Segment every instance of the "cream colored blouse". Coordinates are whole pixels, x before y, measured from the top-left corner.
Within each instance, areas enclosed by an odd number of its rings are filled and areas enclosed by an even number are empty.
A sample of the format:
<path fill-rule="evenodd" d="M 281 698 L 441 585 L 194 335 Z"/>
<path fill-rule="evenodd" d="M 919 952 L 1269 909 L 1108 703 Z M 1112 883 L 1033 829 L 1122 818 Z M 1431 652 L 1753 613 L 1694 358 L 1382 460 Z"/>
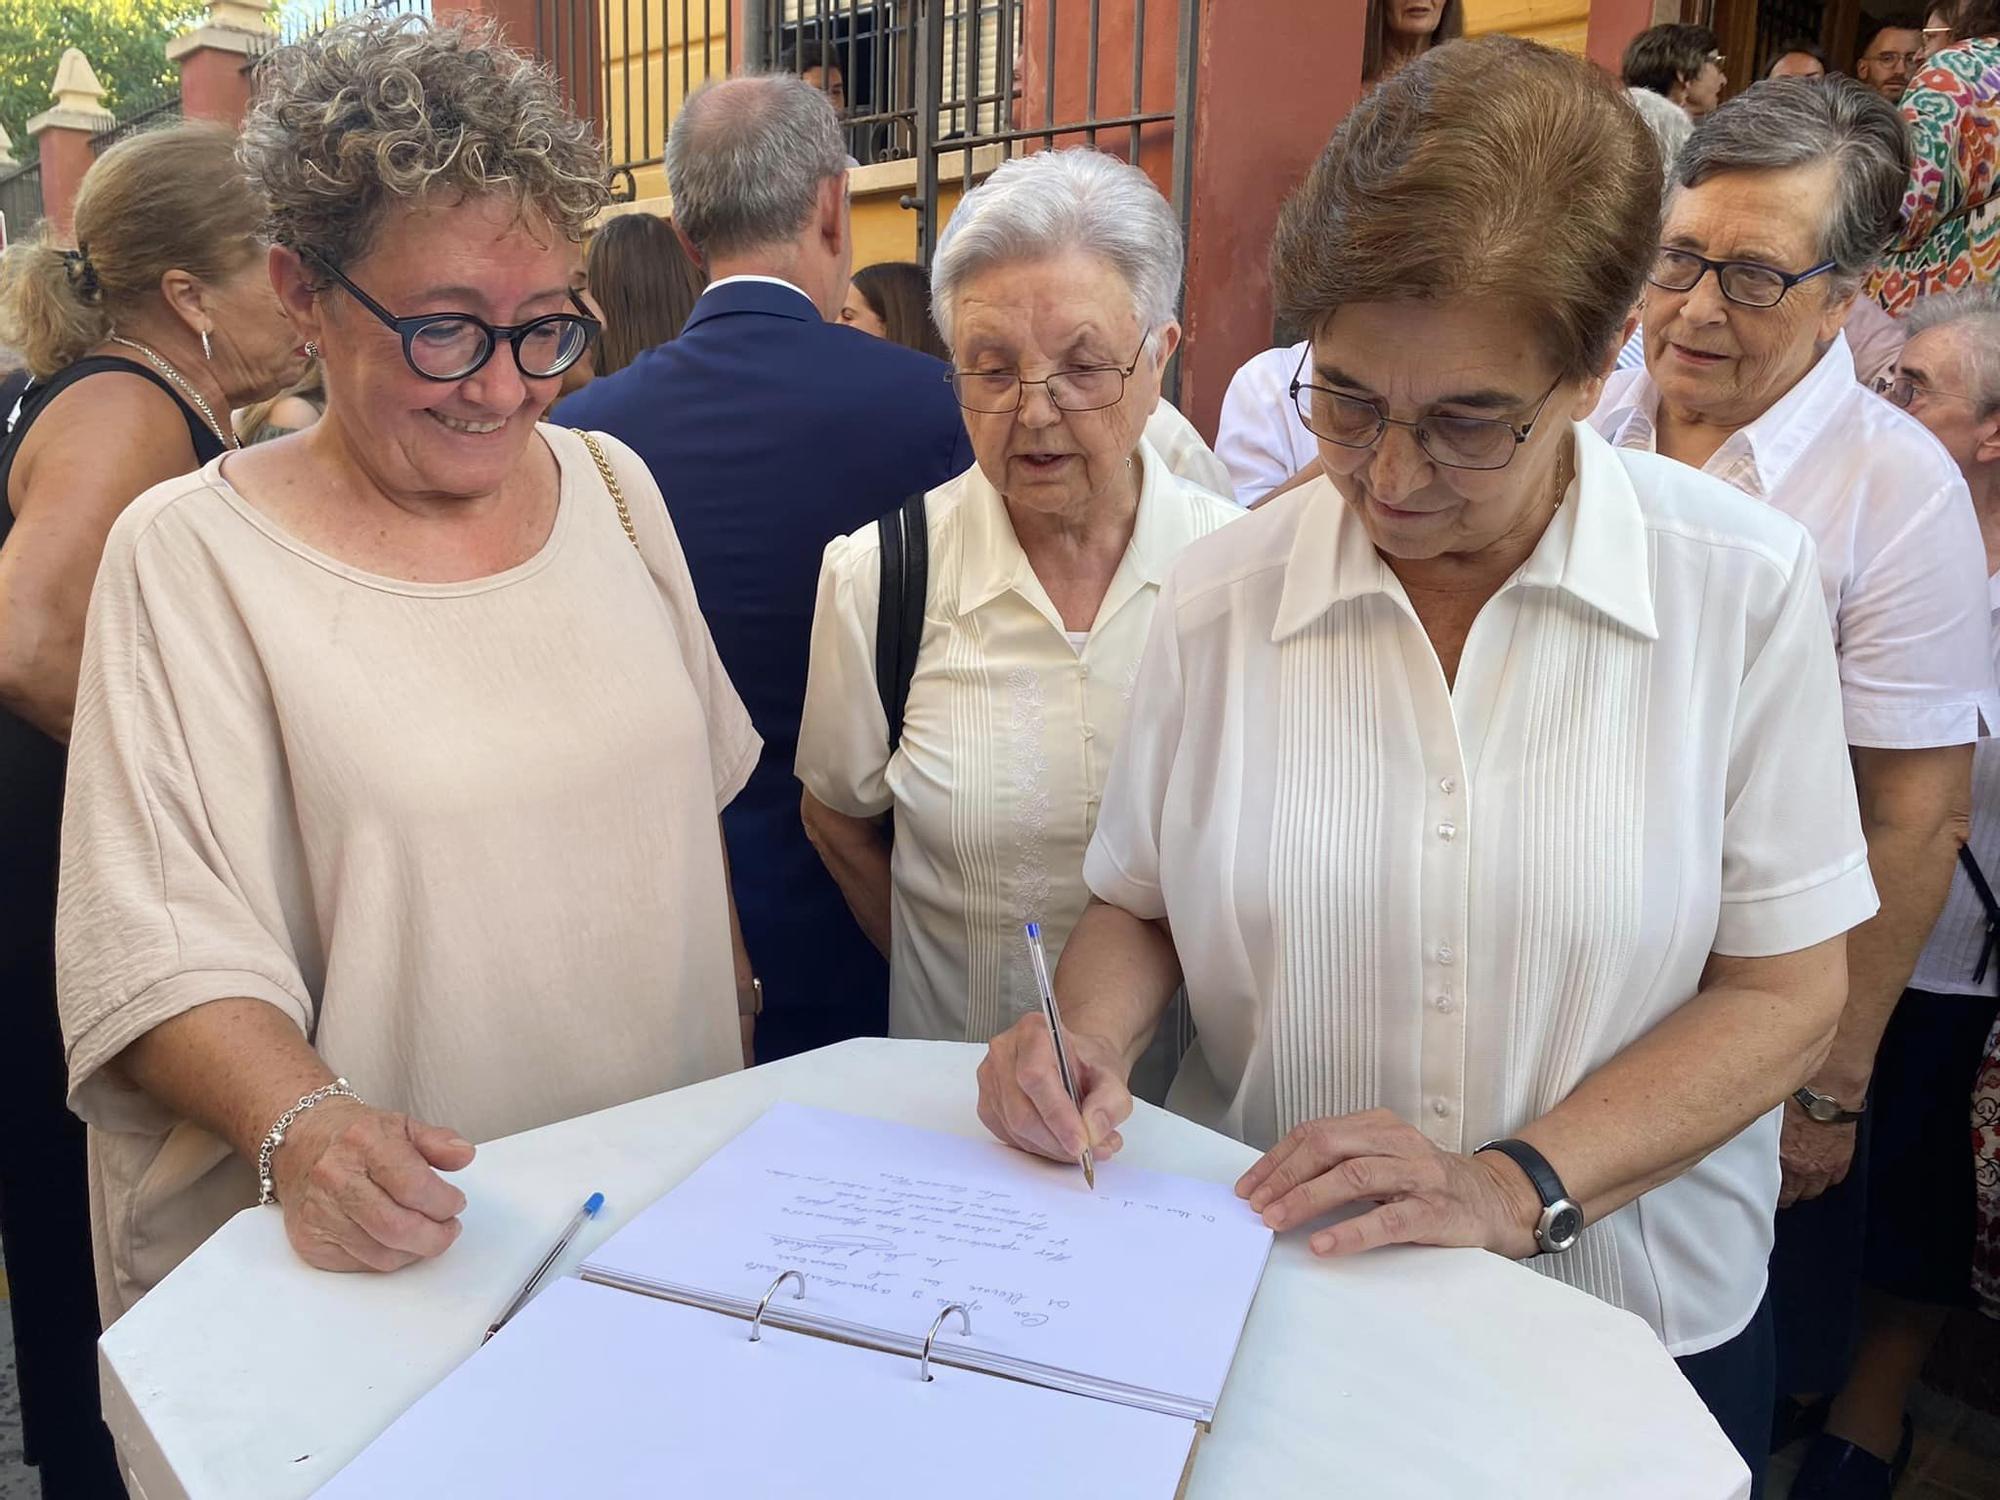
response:
<path fill-rule="evenodd" d="M 544 547 L 523 565 L 480 580 L 433 586 L 366 574 L 297 542 L 240 497 L 215 464 L 144 494 L 113 527 L 92 601 L 70 759 L 57 947 L 72 1104 L 91 1126 L 93 1218 L 103 1316 L 110 1322 L 255 1195 L 254 1170 L 219 1140 L 168 1113 L 106 1065 L 143 1032 L 208 1000 L 249 996 L 283 1011 L 365 1098 L 485 1141 L 714 1076 L 741 1065 L 717 812 L 747 779 L 760 744 L 713 648 L 659 493 L 638 458 L 606 438 L 644 553 L 636 553 L 579 438 L 542 427 L 562 472 L 558 514 Z"/>
<path fill-rule="evenodd" d="M 892 757 L 873 666 L 881 553 L 874 526 L 829 544 L 821 575 L 796 772 L 813 795 L 834 810 L 862 819 L 894 811 L 890 1031 L 897 1037 L 984 1041 L 1039 1004 L 1023 937 L 1024 923 L 1041 922 L 1051 967 L 1090 896 L 1081 874 L 1110 762 L 1124 725 L 1160 581 L 1186 544 L 1243 515 L 1234 504 L 1175 478 L 1149 442 L 1141 441 L 1141 493 L 1133 535 L 1086 639 L 1074 644 L 1015 536 L 1003 499 L 977 467 L 931 493 L 929 503 L 930 584 L 923 637 L 900 746 Z"/>

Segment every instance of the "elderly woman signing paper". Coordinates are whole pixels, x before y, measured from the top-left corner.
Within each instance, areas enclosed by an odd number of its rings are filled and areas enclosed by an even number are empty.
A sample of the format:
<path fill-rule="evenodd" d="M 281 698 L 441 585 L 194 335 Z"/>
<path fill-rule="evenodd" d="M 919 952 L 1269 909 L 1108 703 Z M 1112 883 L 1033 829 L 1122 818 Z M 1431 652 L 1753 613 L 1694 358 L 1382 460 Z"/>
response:
<path fill-rule="evenodd" d="M 1179 339 L 1180 236 L 1171 209 L 1141 170 L 1092 151 L 1044 152 L 1005 164 L 956 209 L 935 257 L 933 305 L 957 367 L 952 378 L 978 464 L 927 497 L 928 595 L 900 739 L 892 741 L 875 671 L 883 554 L 874 526 L 829 545 L 822 570 L 798 762 L 807 828 L 861 924 L 892 959 L 890 1030 L 897 1036 L 984 1041 L 1040 1005 L 1021 930 L 1035 920 L 1056 952 L 1087 903 L 1082 862 L 1162 576 L 1185 544 L 1240 515 L 1233 505 L 1176 479 L 1142 432 L 1160 397 L 1160 376 Z M 894 810 L 894 851 L 879 822 Z"/>
<path fill-rule="evenodd" d="M 1057 1085 L 1048 1028 L 1037 1016 L 994 1040 L 981 1070 L 980 1115 L 1002 1139 L 1059 1159 L 1110 1142 L 1130 1106 L 1125 1070 L 1183 981 L 1199 1030 L 1168 1103 L 1268 1151 L 1238 1185 L 1252 1208 L 1329 1256 L 1396 1242 L 1483 1247 L 1533 1264 L 1648 1320 L 1758 1469 L 1770 1408 L 1764 1277 L 1778 1186 L 1776 1109 L 1824 1055 L 1845 992 L 1844 933 L 1876 909 L 1840 727 L 1839 687 L 1809 537 L 1797 523 L 1684 466 L 1615 450 L 1584 426 L 1654 253 L 1661 166 L 1645 127 L 1589 64 L 1499 38 L 1439 47 L 1380 86 L 1343 124 L 1282 218 L 1272 257 L 1281 311 L 1311 333 L 1295 393 L 1327 473 L 1189 550 L 1165 585 L 1085 874 L 1094 894 L 1055 979 L 1083 1089 L 1081 1118 Z"/>
<path fill-rule="evenodd" d="M 101 1300 L 114 1318 L 238 1208 L 275 1198 L 294 1248 L 316 1267 L 390 1270 L 447 1249 L 465 1199 L 445 1178 L 482 1141 L 702 1079 L 740 1066 L 739 979 L 716 812 L 748 776 L 758 742 L 713 650 L 657 492 L 628 452 L 537 424 L 597 326 L 579 310 L 579 235 L 605 196 L 590 128 L 565 115 L 548 76 L 481 30 L 357 21 L 273 54 L 242 147 L 272 207 L 270 269 L 284 307 L 325 363 L 327 413 L 307 431 L 232 455 L 143 495 L 113 528 L 92 605 L 72 745 L 58 929 L 59 988 L 75 1106 L 90 1124 Z"/>

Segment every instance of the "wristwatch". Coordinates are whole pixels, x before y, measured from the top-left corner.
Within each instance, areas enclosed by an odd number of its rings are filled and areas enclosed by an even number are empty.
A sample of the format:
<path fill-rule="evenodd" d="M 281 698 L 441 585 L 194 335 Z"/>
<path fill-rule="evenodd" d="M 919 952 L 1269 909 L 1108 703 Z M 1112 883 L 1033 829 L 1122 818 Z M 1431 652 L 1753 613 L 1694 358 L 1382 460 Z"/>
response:
<path fill-rule="evenodd" d="M 1499 1151 L 1515 1162 L 1528 1177 L 1544 1207 L 1533 1230 L 1539 1253 L 1561 1253 L 1575 1246 L 1583 1226 L 1583 1211 L 1569 1196 L 1560 1178 L 1543 1154 L 1524 1141 L 1509 1138 L 1491 1140 L 1476 1148 L 1475 1154 L 1489 1150 Z"/>
<path fill-rule="evenodd" d="M 1862 1108 L 1847 1109 L 1835 1098 L 1805 1085 L 1796 1090 L 1792 1097 L 1806 1115 L 1815 1122 L 1827 1124 L 1844 1124 L 1859 1121 L 1865 1113 L 1865 1099 Z"/>

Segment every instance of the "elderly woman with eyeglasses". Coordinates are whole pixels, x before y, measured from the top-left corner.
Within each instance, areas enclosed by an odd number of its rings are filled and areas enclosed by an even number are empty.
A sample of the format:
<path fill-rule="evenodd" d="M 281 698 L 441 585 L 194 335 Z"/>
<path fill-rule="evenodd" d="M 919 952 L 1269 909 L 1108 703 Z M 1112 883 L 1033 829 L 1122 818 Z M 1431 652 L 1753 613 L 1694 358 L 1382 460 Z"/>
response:
<path fill-rule="evenodd" d="M 1380 85 L 1344 122 L 1282 217 L 1272 252 L 1279 311 L 1310 336 L 1296 396 L 1326 473 L 1188 550 L 1165 584 L 1084 875 L 1094 896 L 1054 980 L 1083 1092 L 1080 1113 L 1058 1083 L 1048 1029 L 1033 1017 L 993 1041 L 980 1075 L 980 1115 L 1001 1139 L 1056 1158 L 1117 1146 L 1132 1059 L 1184 984 L 1197 1029 L 1168 1106 L 1267 1151 L 1237 1186 L 1265 1222 L 1335 1256 L 1395 1243 L 1483 1247 L 1530 1264 L 1646 1319 L 1757 1468 L 1770 1433 L 1764 1269 L 1778 1187 L 1776 1106 L 1813 1071 L 1840 1010 L 1844 932 L 1874 911 L 1810 540 L 1798 524 L 1689 468 L 1614 449 L 1585 426 L 1655 250 L 1660 164 L 1648 133 L 1609 80 L 1583 61 L 1510 38 L 1439 47 Z"/>
<path fill-rule="evenodd" d="M 1896 223 L 1910 153 L 1902 118 L 1878 94 L 1848 80 L 1762 82 L 1704 122 L 1680 154 L 1643 305 L 1646 368 L 1613 377 L 1592 422 L 1618 448 L 1656 453 L 1702 470 L 1802 523 L 1814 537 L 1824 609 L 1841 675 L 1844 745 L 1850 749 L 1880 913 L 1852 935 L 1850 993 L 1832 1049 L 1784 1109 L 1782 1204 L 1831 1197 L 1780 1217 L 1773 1281 L 1787 1391 L 1820 1392 L 1838 1383 L 1847 1327 L 1834 1307 L 1859 1221 L 1862 1174 L 1849 1175 L 1880 1039 L 1947 893 L 1968 816 L 1972 744 L 1997 715 L 1987 645 L 1987 593 L 1979 531 L 1964 481 L 1950 457 L 1916 421 L 1858 384 L 1843 321 Z"/>
<path fill-rule="evenodd" d="M 483 1141 L 700 1080 L 742 1065 L 747 968 L 734 929 L 716 813 L 747 777 L 759 744 L 714 652 L 658 492 L 627 450 L 538 423 L 597 329 L 577 308 L 581 232 L 605 196 L 591 127 L 567 115 L 547 74 L 482 28 L 368 21 L 341 24 L 270 57 L 241 151 L 270 204 L 270 270 L 282 304 L 325 368 L 326 413 L 305 432 L 235 453 L 140 497 L 113 529 L 95 589 L 71 747 L 57 946 L 72 1102 L 91 1127 L 100 1300 L 114 1319 L 237 1209 L 274 1201 L 296 1252 L 325 1270 L 392 1270 L 449 1248 L 465 1196 L 445 1179 Z"/>
<path fill-rule="evenodd" d="M 1144 434 L 1181 332 L 1174 316 L 1182 269 L 1180 233 L 1171 209 L 1142 171 L 1094 151 L 1042 152 L 1004 164 L 954 211 L 933 261 L 933 303 L 977 464 L 923 499 L 922 536 L 895 548 L 904 564 L 926 556 L 909 588 L 914 653 L 902 674 L 877 672 L 885 645 L 877 613 L 909 569 L 885 562 L 877 526 L 832 542 L 823 561 L 797 767 L 807 829 L 864 929 L 891 959 L 890 1030 L 895 1036 L 984 1041 L 1040 1005 L 1022 927 L 1037 921 L 1053 958 L 1089 900 L 1081 869 L 1162 577 L 1183 546 L 1241 514 L 1232 504 L 1176 478 Z"/>

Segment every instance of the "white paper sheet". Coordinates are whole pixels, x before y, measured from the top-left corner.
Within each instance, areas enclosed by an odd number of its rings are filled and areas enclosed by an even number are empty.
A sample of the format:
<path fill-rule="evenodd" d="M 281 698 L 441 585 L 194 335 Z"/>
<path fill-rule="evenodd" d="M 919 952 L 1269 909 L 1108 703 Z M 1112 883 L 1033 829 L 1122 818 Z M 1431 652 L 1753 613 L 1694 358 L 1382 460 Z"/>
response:
<path fill-rule="evenodd" d="M 894 1500 L 949 1496 L 957 1500 L 1105 1500 L 1106 1496 L 1167 1500 L 1175 1494 L 1194 1436 L 1190 1422 L 962 1370 L 942 1369 L 925 1385 L 913 1360 L 772 1329 L 753 1345 L 742 1320 L 566 1278 L 552 1285 L 491 1342 L 429 1392 L 318 1493 L 322 1500 L 427 1500 L 468 1495 L 487 1500 L 548 1500 L 555 1496 L 634 1500 L 687 1496 Z"/>
<path fill-rule="evenodd" d="M 747 1314 L 783 1269 L 804 1273 L 805 1296 L 795 1300 L 789 1284 L 770 1305 L 767 1321 L 848 1335 L 897 1351 L 916 1349 L 940 1308 L 959 1301 L 972 1312 L 969 1339 L 950 1322 L 934 1357 L 1201 1419 L 1213 1415 L 1269 1252 L 1272 1235 L 1229 1187 L 1105 1162 L 1091 1191 L 1078 1168 L 1033 1158 L 1000 1145 L 781 1102 L 598 1249 L 582 1269 L 586 1277 Z"/>

